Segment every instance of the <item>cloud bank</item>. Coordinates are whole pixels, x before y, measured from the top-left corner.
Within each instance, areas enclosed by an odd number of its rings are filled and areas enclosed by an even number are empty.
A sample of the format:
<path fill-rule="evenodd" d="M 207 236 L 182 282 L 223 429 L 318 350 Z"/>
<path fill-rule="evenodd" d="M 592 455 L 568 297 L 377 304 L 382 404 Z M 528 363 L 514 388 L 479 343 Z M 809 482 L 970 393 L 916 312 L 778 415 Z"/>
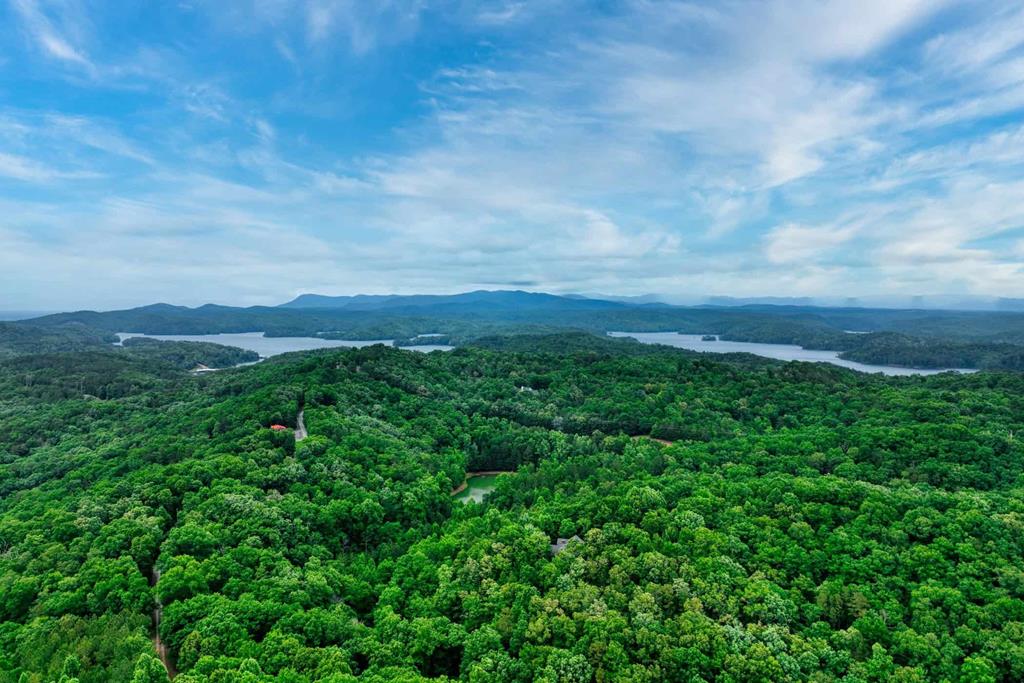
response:
<path fill-rule="evenodd" d="M 1014 2 L 970 4 L 920 0 L 693 2 L 634 0 L 603 6 L 582 2 L 263 0 L 182 3 L 156 14 L 143 2 L 114 8 L 92 3 L 11 0 L 0 15 L 12 29 L 0 37 L 0 217 L 0 308 L 105 308 L 168 300 L 178 303 L 276 303 L 304 290 L 328 293 L 450 291 L 525 283 L 542 290 L 689 295 L 854 295 L 956 293 L 1024 297 L 1024 11 Z"/>

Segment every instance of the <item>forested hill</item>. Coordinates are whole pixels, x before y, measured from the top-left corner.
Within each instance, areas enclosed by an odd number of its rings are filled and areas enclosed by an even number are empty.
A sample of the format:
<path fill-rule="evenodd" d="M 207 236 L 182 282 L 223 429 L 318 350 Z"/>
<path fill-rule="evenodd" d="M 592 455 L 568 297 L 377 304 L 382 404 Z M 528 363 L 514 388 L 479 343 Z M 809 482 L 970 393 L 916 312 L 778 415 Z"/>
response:
<path fill-rule="evenodd" d="M 69 329 L 76 326 L 107 332 L 137 332 L 151 334 L 200 334 L 263 332 L 270 336 L 310 336 L 353 340 L 396 339 L 403 345 L 423 334 L 440 334 L 453 345 L 472 344 L 485 337 L 577 330 L 602 335 L 609 331 L 714 334 L 725 340 L 793 344 L 807 348 L 840 351 L 853 361 L 927 368 L 955 367 L 1024 370 L 1024 313 L 972 311 L 932 311 L 806 307 L 794 306 L 686 307 L 618 302 L 513 291 L 485 291 L 451 295 L 329 297 L 306 294 L 282 306 L 240 308 L 207 304 L 196 308 L 158 304 L 128 310 L 103 312 L 83 311 L 45 316 L 26 323 L 38 328 Z"/>
<path fill-rule="evenodd" d="M 192 369 L 197 368 L 218 369 L 231 367 L 246 363 L 253 363 L 260 360 L 260 355 L 253 351 L 213 343 L 188 341 L 168 341 L 145 338 L 130 338 L 123 341 L 123 351 L 128 354 L 167 363 L 179 369 Z"/>
<path fill-rule="evenodd" d="M 0 359 L 26 354 L 56 351 L 67 351 L 105 348 L 118 340 L 117 336 L 108 332 L 73 323 L 62 325 L 38 325 L 10 322 L 0 322 Z"/>
<path fill-rule="evenodd" d="M 500 351 L 500 339 L 481 347 L 425 355 L 381 346 L 278 356 L 262 364 L 197 377 L 126 354 L 64 353 L 36 362 L 29 355 L 0 366 L 0 683 L 166 681 L 151 640 L 154 605 L 163 605 L 160 634 L 180 683 L 287 681 L 291 683 L 693 681 L 1016 681 L 1024 678 L 1024 537 L 1022 533 L 1024 378 L 1011 372 L 885 379 L 818 364 L 726 363 L 671 350 L 636 351 L 627 343 L 555 353 Z M 509 470 L 483 505 L 455 503 L 449 493 L 472 470 Z M 301 409 L 310 435 L 300 442 L 271 424 L 294 426 Z M 90 382 L 121 378 L 103 400 Z M 573 535 L 581 539 L 554 555 L 550 544 Z"/>
<path fill-rule="evenodd" d="M 30 364 L 35 363 L 47 354 L 58 354 L 64 352 L 90 352 L 93 359 L 98 355 L 116 355 L 136 357 L 150 362 L 154 366 L 163 364 L 179 370 L 190 370 L 198 367 L 223 368 L 259 360 L 259 355 L 251 351 L 207 342 L 166 341 L 144 338 L 130 338 L 120 345 L 118 335 L 73 323 L 51 326 L 44 326 L 25 323 L 0 323 L 0 360 L 19 358 Z M 93 361 L 83 361 L 83 365 L 88 366 Z M 16 363 L 7 367 L 16 367 Z"/>

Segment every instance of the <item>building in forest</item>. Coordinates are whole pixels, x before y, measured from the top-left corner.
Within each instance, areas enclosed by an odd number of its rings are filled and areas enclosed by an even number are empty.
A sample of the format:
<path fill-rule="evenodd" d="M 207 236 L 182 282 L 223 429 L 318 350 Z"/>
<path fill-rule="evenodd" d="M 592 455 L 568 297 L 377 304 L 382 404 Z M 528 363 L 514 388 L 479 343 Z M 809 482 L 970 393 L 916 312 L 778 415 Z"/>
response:
<path fill-rule="evenodd" d="M 575 542 L 582 542 L 582 540 L 577 534 L 569 538 L 557 538 L 555 543 L 551 544 L 550 549 L 552 556 L 557 555 L 567 548 L 570 543 Z"/>

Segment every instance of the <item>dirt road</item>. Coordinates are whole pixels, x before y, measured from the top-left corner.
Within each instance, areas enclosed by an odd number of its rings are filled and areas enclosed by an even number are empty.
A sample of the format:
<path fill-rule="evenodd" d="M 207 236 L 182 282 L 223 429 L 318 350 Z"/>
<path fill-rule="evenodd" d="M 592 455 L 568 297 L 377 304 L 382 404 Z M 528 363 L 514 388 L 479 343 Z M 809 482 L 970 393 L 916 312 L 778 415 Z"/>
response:
<path fill-rule="evenodd" d="M 152 613 L 153 631 L 153 643 L 158 657 L 163 664 L 168 674 L 169 678 L 173 679 L 176 676 L 177 672 L 171 660 L 169 651 L 166 645 L 162 642 L 159 632 L 163 609 L 158 596 Z M 156 586 L 160 578 L 160 570 L 154 567 L 151 573 L 152 586 Z"/>

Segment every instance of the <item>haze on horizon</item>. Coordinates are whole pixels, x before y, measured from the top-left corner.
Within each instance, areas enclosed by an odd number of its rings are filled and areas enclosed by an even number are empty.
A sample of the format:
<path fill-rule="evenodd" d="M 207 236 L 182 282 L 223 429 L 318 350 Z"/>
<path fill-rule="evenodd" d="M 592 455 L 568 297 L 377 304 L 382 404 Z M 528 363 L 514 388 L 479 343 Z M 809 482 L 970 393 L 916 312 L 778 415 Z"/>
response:
<path fill-rule="evenodd" d="M 170 3 L 0 0 L 0 180 L 0 310 L 114 309 L 161 301 L 179 304 L 278 304 L 299 293 L 448 293 L 482 288 L 621 294 L 846 297 L 906 297 L 922 293 L 1024 298 L 1024 5 L 1006 0 L 976 3 L 929 0 L 770 0 L 763 2 L 412 0 L 375 3 L 346 0 L 235 0 Z"/>

